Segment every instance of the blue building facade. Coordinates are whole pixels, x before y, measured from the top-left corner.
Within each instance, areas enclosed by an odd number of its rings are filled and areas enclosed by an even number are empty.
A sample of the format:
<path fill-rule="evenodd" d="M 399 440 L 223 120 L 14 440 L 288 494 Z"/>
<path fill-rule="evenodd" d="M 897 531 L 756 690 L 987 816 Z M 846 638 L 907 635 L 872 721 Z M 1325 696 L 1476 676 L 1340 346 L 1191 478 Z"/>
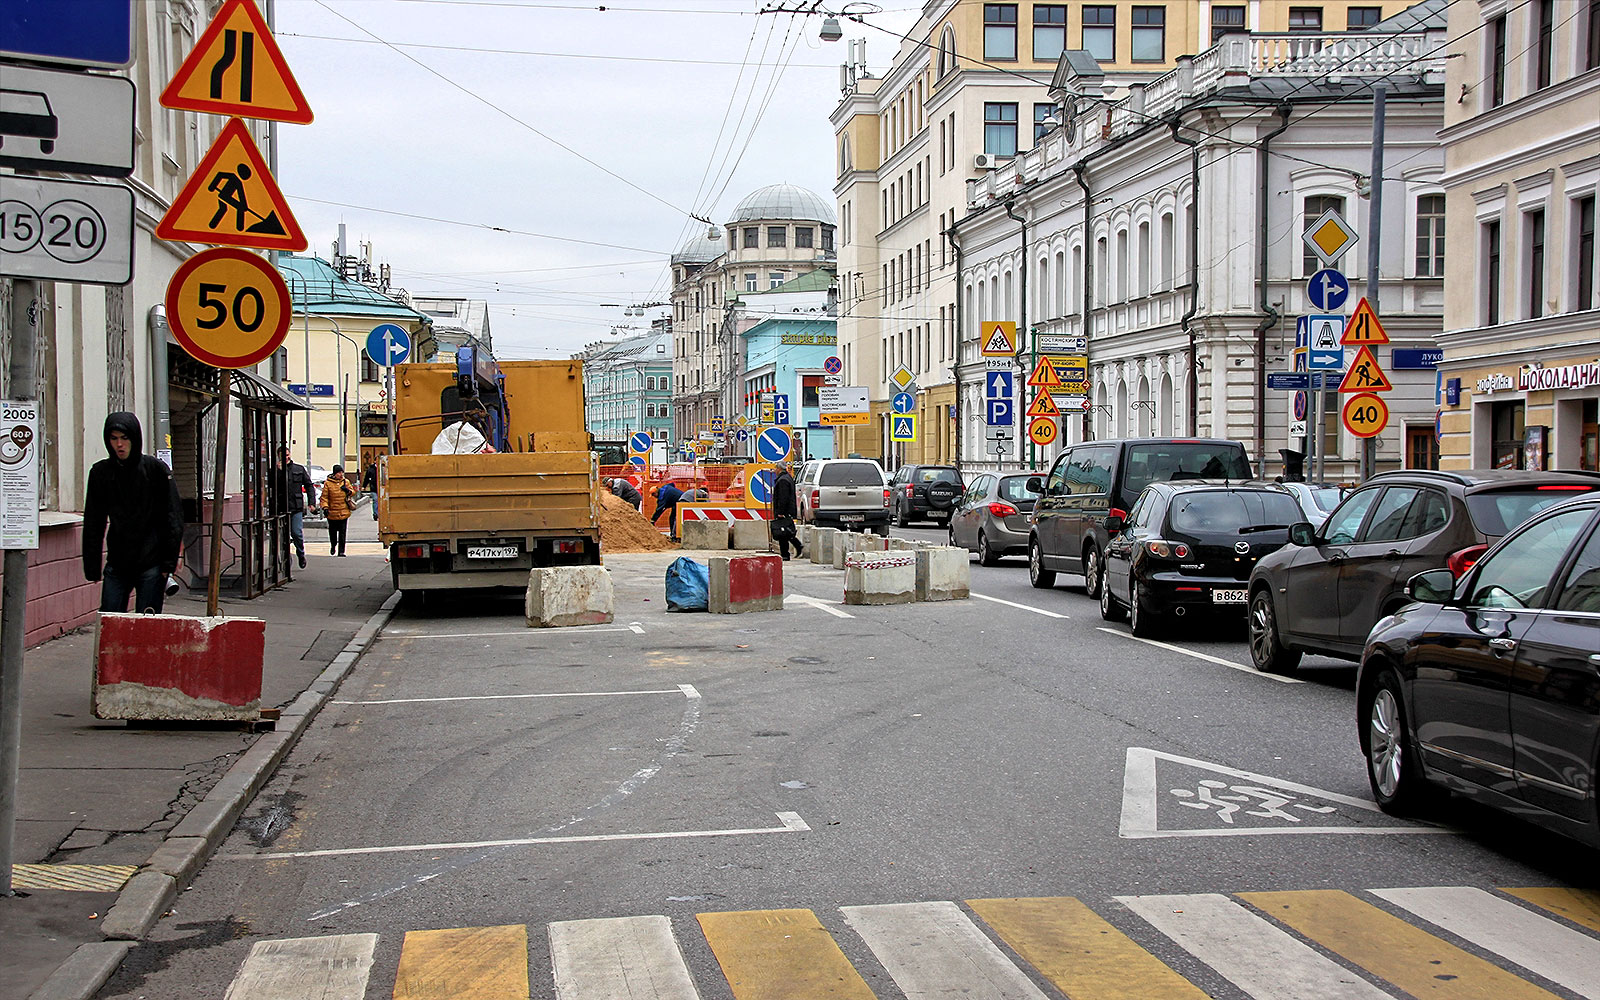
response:
<path fill-rule="evenodd" d="M 838 350 L 835 318 L 780 316 L 763 320 L 742 333 L 745 342 L 744 413 L 752 427 L 762 422 L 762 395 L 772 393 L 787 395 L 790 402 L 790 424 L 802 438 L 801 456 L 820 459 L 834 457 L 834 429 L 821 426 L 818 405 L 818 391 L 825 379 L 824 362 Z M 749 446 L 735 443 L 729 451 L 733 454 L 750 454 Z"/>

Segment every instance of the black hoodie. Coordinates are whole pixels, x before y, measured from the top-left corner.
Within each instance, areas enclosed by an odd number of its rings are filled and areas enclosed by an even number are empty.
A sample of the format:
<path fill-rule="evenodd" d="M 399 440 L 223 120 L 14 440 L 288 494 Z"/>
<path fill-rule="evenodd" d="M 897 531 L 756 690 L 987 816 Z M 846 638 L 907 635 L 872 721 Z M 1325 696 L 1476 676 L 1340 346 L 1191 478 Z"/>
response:
<path fill-rule="evenodd" d="M 109 563 L 128 584 L 151 567 L 159 567 L 163 573 L 172 573 L 177 565 L 183 530 L 181 502 L 169 469 L 157 457 L 142 455 L 142 432 L 137 416 L 126 411 L 109 414 L 103 432 L 109 457 L 94 464 L 89 472 L 84 509 L 83 562 L 86 579 L 99 581 L 104 563 Z M 108 438 L 113 430 L 122 431 L 132 443 L 128 460 L 117 460 Z M 106 556 L 102 562 L 102 539 Z"/>

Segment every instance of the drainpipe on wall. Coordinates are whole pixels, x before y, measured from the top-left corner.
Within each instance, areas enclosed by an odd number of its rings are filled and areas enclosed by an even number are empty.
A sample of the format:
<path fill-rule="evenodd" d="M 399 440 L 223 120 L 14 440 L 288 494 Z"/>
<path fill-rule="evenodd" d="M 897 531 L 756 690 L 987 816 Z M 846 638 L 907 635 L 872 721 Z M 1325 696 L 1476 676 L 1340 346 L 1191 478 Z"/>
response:
<path fill-rule="evenodd" d="M 1091 317 L 1094 274 L 1094 248 L 1092 228 L 1093 214 L 1093 193 L 1087 179 L 1087 164 L 1081 161 L 1071 167 L 1072 173 L 1083 194 L 1083 249 L 1084 269 L 1081 293 L 1082 334 L 1087 347 L 1091 338 Z M 1092 439 L 1093 385 L 1090 386 L 1090 408 L 1082 415 L 1081 438 L 1086 441 Z"/>
<path fill-rule="evenodd" d="M 1282 316 L 1269 302 L 1268 243 L 1269 178 L 1270 160 L 1269 147 L 1271 140 L 1286 130 L 1290 123 L 1291 106 L 1286 102 L 1278 106 L 1279 124 L 1258 142 L 1257 238 L 1257 269 L 1258 307 L 1264 316 L 1255 328 L 1256 369 L 1255 374 L 1256 446 L 1258 473 L 1262 478 L 1266 478 L 1266 333 Z"/>
<path fill-rule="evenodd" d="M 171 468 L 172 464 L 168 374 L 167 342 L 169 326 L 164 305 L 158 303 L 149 309 L 147 319 L 151 341 L 152 394 L 156 420 L 154 439 L 157 456 Z"/>
<path fill-rule="evenodd" d="M 1187 410 L 1187 436 L 1198 436 L 1198 392 L 1197 337 L 1191 324 L 1199 309 L 1198 288 L 1198 261 L 1200 144 L 1198 139 L 1185 139 L 1181 134 L 1181 112 L 1171 123 L 1172 139 L 1190 147 L 1191 208 L 1187 239 L 1189 303 L 1180 320 L 1180 328 L 1187 338 L 1188 362 L 1186 378 Z"/>
<path fill-rule="evenodd" d="M 959 241 L 958 220 L 952 220 L 951 225 L 943 233 L 954 252 L 956 273 L 955 318 L 956 335 L 954 339 L 955 355 L 953 370 L 955 389 L 954 411 L 956 428 L 955 441 L 955 463 L 958 469 L 961 465 L 963 432 L 964 428 L 961 415 L 962 385 L 960 381 L 960 345 L 963 335 L 963 309 L 964 299 L 962 281 L 962 270 L 963 252 Z"/>
<path fill-rule="evenodd" d="M 1008 217 L 1021 224 L 1021 258 L 1019 294 L 1019 323 L 1017 329 L 1018 337 L 1028 337 L 1029 371 L 1035 361 L 1034 342 L 1028 331 L 1027 322 L 1027 277 L 1030 266 L 1028 255 L 1028 227 L 1025 217 L 1015 214 L 1014 209 L 1014 197 L 1003 204 Z M 1034 470 L 1036 465 L 1035 447 L 1030 437 L 1028 449 L 1030 470 Z"/>

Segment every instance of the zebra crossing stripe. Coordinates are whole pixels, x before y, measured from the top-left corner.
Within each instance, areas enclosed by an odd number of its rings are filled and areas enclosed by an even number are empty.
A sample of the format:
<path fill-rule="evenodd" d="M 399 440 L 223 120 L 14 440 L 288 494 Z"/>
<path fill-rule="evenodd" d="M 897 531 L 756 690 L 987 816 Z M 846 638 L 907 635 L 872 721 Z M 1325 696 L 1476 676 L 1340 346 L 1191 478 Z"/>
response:
<path fill-rule="evenodd" d="M 815 915 L 809 908 L 697 914 L 697 919 L 736 1000 L 792 1000 L 797 997 L 827 997 L 836 1000 L 877 1000 L 874 994 Z"/>
<path fill-rule="evenodd" d="M 1389 995 L 1220 893 L 1179 895 L 1118 896 L 1117 900 L 1255 1000 L 1302 1000 L 1311 996 L 1323 1000 L 1390 1000 Z"/>
<path fill-rule="evenodd" d="M 555 922 L 548 926 L 556 1000 L 700 1000 L 674 936 L 669 918 L 659 915 Z"/>
<path fill-rule="evenodd" d="M 845 920 L 862 937 L 908 1000 L 963 996 L 982 997 L 988 1000 L 1045 1000 L 1044 995 L 952 901 L 841 907 Z"/>
<path fill-rule="evenodd" d="M 1307 890 L 1301 891 L 1240 893 L 1238 897 L 1341 957 L 1417 997 L 1446 996 L 1463 1000 L 1556 1000 L 1551 993 L 1507 971 L 1342 890 Z"/>
<path fill-rule="evenodd" d="M 261 941 L 255 942 L 225 995 L 224 1000 L 296 1000 L 314 996 L 320 1000 L 361 1000 L 365 996 L 378 934 L 364 933 Z"/>
<path fill-rule="evenodd" d="M 406 932 L 402 948 L 392 1000 L 506 1000 L 529 997 L 527 927 L 520 924 L 485 927 L 459 928 Z"/>
<path fill-rule="evenodd" d="M 1481 889 L 1465 887 L 1374 889 L 1373 894 L 1476 945 L 1583 996 L 1600 996 L 1600 941 Z"/>
<path fill-rule="evenodd" d="M 1205 1000 L 1207 995 L 1081 902 L 1068 896 L 1051 898 L 972 899 L 966 902 L 1013 950 L 1068 997 L 1094 997 L 1098 1000 Z"/>
<path fill-rule="evenodd" d="M 1600 934 L 1600 891 L 1557 887 L 1531 887 L 1527 888 L 1507 888 L 1501 890 Z"/>

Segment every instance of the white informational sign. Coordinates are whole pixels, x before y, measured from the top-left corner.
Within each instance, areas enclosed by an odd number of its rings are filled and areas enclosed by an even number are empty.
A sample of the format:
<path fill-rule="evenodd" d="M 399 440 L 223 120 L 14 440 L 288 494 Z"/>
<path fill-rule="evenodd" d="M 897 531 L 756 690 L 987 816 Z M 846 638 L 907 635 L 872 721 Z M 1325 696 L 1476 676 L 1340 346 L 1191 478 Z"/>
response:
<path fill-rule="evenodd" d="M 120 184 L 97 184 L 7 175 L 0 203 L 0 275 L 95 284 L 124 285 L 131 281 L 133 256 L 133 189 Z"/>
<path fill-rule="evenodd" d="M 1039 334 L 1037 348 L 1039 352 L 1050 354 L 1087 354 L 1087 338 L 1080 336 L 1074 336 L 1059 334 Z"/>
<path fill-rule="evenodd" d="M 0 149 L 0 165 L 26 169 L 122 177 L 132 174 L 134 163 L 134 121 L 135 87 L 130 78 L 11 65 L 5 66 L 4 96 L 0 98 L 0 112 L 8 119 L 7 142 Z"/>
<path fill-rule="evenodd" d="M 1288 435 L 1291 437 L 1306 437 L 1308 428 L 1307 421 L 1301 420 L 1291 421 L 1289 425 Z"/>
<path fill-rule="evenodd" d="M 35 549 L 39 548 L 40 449 L 39 404 L 35 402 L 2 401 L 0 405 L 0 549 Z"/>
<path fill-rule="evenodd" d="M 824 413 L 870 413 L 868 390 L 866 387 L 851 386 L 823 386 L 818 389 L 819 412 Z"/>

